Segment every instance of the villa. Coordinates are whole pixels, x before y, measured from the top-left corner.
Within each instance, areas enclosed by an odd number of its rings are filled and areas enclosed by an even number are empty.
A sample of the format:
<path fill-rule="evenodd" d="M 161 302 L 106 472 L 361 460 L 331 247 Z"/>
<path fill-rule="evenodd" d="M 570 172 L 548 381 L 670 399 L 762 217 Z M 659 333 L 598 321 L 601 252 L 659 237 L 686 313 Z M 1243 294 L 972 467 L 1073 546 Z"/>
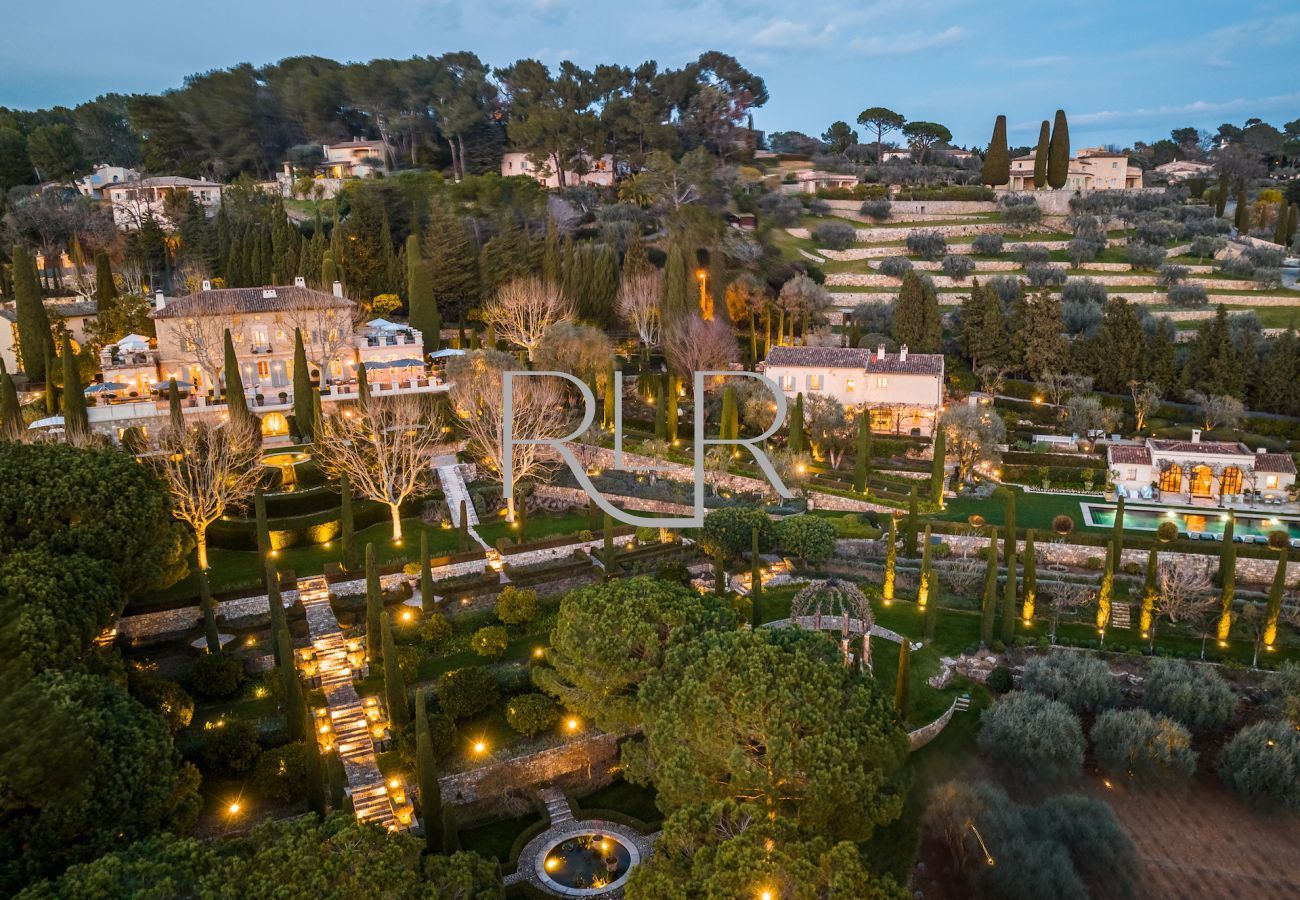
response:
<path fill-rule="evenodd" d="M 83 196 L 95 200 L 105 199 L 103 190 L 112 185 L 137 181 L 140 177 L 137 171 L 128 167 L 100 164 L 94 166 L 92 172 L 78 179 L 75 184 L 78 190 Z"/>
<path fill-rule="evenodd" d="M 558 175 L 549 164 L 538 166 L 530 160 L 527 152 L 509 151 L 503 155 L 499 172 L 504 177 L 526 175 L 531 177 L 548 189 L 558 189 L 561 185 Z M 583 157 L 585 172 L 569 170 L 564 171 L 564 185 L 569 187 L 583 185 L 606 187 L 614 185 L 616 176 L 616 166 L 612 155 L 606 154 L 598 159 Z"/>
<path fill-rule="evenodd" d="M 1127 495 L 1173 503 L 1215 503 L 1255 501 L 1285 502 L 1296 481 L 1296 467 L 1290 454 L 1270 453 L 1262 449 L 1254 452 L 1239 442 L 1202 441 L 1200 431 L 1194 430 L 1190 440 L 1166 440 L 1149 438 L 1142 444 L 1110 444 L 1107 452 L 1109 468 L 1116 487 Z"/>
<path fill-rule="evenodd" d="M 108 200 L 111 206 L 115 223 L 121 228 L 128 229 L 138 228 L 144 220 L 151 217 L 167 228 L 171 224 L 165 213 L 165 202 L 172 193 L 188 192 L 209 217 L 214 216 L 221 203 L 224 184 L 203 179 L 195 179 L 177 176 L 156 176 L 105 185 L 101 189 L 101 196 Z"/>
<path fill-rule="evenodd" d="M 864 348 L 810 347 L 777 346 L 771 349 L 760 370 L 775 382 L 789 398 L 797 394 L 831 396 L 847 407 L 867 408 L 870 412 L 873 430 L 881 433 L 931 435 L 943 404 L 943 389 L 945 366 L 943 354 L 910 353 L 905 344 L 897 353 L 887 353 L 883 344 L 874 351 Z"/>
<path fill-rule="evenodd" d="M 844 189 L 851 190 L 858 184 L 858 177 L 853 174 L 836 173 L 810 170 L 804 170 L 795 173 L 794 178 L 800 192 L 805 193 L 815 193 L 822 190 Z"/>
<path fill-rule="evenodd" d="M 1101 147 L 1079 149 L 1070 160 L 1066 183 L 1063 189 L 1074 192 L 1085 192 L 1097 190 L 1136 190 L 1143 187 L 1142 170 L 1128 160 L 1124 154 L 1109 151 Z M 1034 190 L 1034 176 L 1035 154 L 1030 154 L 1012 159 L 1008 189 L 1013 192 Z"/>
<path fill-rule="evenodd" d="M 287 436 L 293 401 L 295 330 L 301 331 L 312 382 L 320 387 L 322 408 L 358 397 L 360 367 L 375 394 L 441 391 L 447 388 L 427 372 L 422 333 L 408 326 L 379 319 L 356 323 L 357 303 L 345 297 L 338 281 L 330 292 L 311 289 L 300 276 L 293 285 L 258 288 L 213 289 L 207 281 L 197 293 L 173 299 L 158 293 L 151 315 L 158 336 L 129 335 L 101 350 L 102 386 L 95 391 L 97 403 L 89 409 L 91 424 L 98 430 L 120 438 L 127 427 L 147 428 L 164 424 L 169 411 L 166 393 L 170 380 L 177 380 L 186 413 L 224 409 L 224 333 L 229 329 L 249 408 L 260 417 L 264 438 Z"/>
<path fill-rule="evenodd" d="M 1176 184 L 1191 178 L 1207 177 L 1215 170 L 1212 164 L 1188 160 L 1177 160 L 1155 167 L 1153 172 L 1164 177 L 1170 184 Z"/>
<path fill-rule="evenodd" d="M 98 308 L 94 301 L 68 297 L 58 298 L 47 298 L 44 302 L 46 314 L 52 325 L 62 325 L 68 332 L 77 347 L 85 345 L 89 340 L 88 328 L 96 319 Z M 0 307 L 0 356 L 10 374 L 22 371 L 17 335 L 17 315 L 13 304 L 7 303 Z"/>

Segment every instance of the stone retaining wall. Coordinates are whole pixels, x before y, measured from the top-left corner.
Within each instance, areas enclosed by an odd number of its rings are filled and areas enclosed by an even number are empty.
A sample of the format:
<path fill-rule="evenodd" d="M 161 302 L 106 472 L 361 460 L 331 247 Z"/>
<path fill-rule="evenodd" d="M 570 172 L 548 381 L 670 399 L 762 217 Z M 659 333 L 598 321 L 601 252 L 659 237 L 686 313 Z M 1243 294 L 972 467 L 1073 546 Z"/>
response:
<path fill-rule="evenodd" d="M 606 499 L 615 504 L 634 510 L 687 516 L 693 514 L 694 510 L 692 506 L 675 502 L 624 495 L 607 495 Z M 545 499 L 552 499 L 584 506 L 590 498 L 584 489 L 540 484 L 534 488 L 534 496 Z"/>
<path fill-rule="evenodd" d="M 927 744 L 940 734 L 955 714 L 957 703 L 955 699 L 948 709 L 936 720 L 909 733 L 909 749 L 914 752 Z"/>
<path fill-rule="evenodd" d="M 898 218 L 909 215 L 924 215 L 947 216 L 994 212 L 999 208 L 995 201 L 909 200 L 891 200 L 891 217 Z M 840 214 L 847 213 L 856 214 L 863 202 L 862 200 L 828 200 L 830 208 Z"/>

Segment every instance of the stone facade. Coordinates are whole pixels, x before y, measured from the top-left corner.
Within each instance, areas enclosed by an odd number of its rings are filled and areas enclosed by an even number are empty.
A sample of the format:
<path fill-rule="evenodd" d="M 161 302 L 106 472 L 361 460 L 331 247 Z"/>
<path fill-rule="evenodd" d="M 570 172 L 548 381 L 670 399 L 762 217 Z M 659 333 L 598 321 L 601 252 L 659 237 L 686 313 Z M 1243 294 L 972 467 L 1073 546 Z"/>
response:
<path fill-rule="evenodd" d="M 688 505 L 667 501 L 623 495 L 607 495 L 606 499 L 611 503 L 633 510 L 684 516 L 693 515 L 694 509 Z M 584 489 L 540 484 L 534 488 L 534 496 L 544 500 L 555 500 L 574 505 L 586 505 L 589 497 Z"/>

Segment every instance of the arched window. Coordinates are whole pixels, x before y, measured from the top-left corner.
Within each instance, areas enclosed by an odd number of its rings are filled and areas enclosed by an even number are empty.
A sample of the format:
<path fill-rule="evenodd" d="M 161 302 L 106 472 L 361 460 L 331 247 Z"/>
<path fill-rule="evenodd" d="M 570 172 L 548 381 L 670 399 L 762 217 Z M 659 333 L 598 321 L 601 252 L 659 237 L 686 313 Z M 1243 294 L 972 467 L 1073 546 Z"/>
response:
<path fill-rule="evenodd" d="M 1162 471 L 1160 475 L 1159 484 L 1160 491 L 1173 492 L 1181 492 L 1183 473 L 1181 466 L 1175 463 Z"/>
<path fill-rule="evenodd" d="M 1240 494 L 1242 490 L 1243 476 L 1241 471 L 1238 467 L 1232 466 L 1224 469 L 1221 478 L 1221 494 Z"/>
<path fill-rule="evenodd" d="M 1198 465 L 1192 469 L 1190 491 L 1193 496 L 1200 497 L 1211 497 L 1213 485 L 1213 471 L 1208 465 Z"/>
<path fill-rule="evenodd" d="M 263 436 L 280 436 L 288 434 L 288 426 L 286 418 L 281 413 L 273 412 L 264 416 L 261 421 L 261 431 Z"/>

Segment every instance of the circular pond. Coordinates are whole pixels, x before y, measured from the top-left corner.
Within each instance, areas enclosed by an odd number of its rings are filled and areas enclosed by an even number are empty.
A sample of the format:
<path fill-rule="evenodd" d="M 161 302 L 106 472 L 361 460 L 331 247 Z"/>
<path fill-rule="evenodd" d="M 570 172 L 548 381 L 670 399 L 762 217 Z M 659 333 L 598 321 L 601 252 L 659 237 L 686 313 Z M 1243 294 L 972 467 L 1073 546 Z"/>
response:
<path fill-rule="evenodd" d="M 538 857 L 538 874 L 544 884 L 555 892 L 569 896 L 588 896 L 602 893 L 622 884 L 632 867 L 640 860 L 636 849 L 611 834 L 595 832 L 568 836 L 557 841 Z"/>

